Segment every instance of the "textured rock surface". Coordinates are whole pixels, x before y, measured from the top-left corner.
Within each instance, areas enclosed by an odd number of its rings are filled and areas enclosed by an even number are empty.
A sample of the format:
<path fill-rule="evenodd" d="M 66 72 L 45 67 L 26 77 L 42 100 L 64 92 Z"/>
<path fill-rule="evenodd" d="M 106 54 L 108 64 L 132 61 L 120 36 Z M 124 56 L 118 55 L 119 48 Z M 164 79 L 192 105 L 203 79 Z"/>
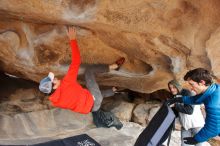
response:
<path fill-rule="evenodd" d="M 218 55 L 214 52 L 218 52 L 220 2 L 219 0 L 211 0 L 208 2 L 205 0 L 172 0 L 168 1 L 156 0 L 140 0 L 135 2 L 128 0 L 114 0 L 110 1 L 106 0 L 63 0 L 55 1 L 21 0 L 17 1 L 11 0 L 1 0 L 0 3 L 0 62 L 1 70 L 14 75 L 37 82 L 50 71 L 54 71 L 59 77 L 64 75 L 70 62 L 70 52 L 66 35 L 66 26 L 71 25 L 77 26 L 78 38 L 82 59 L 82 63 L 104 63 L 108 64 L 113 63 L 119 56 L 124 56 L 127 60 L 120 71 L 112 72 L 106 75 L 100 76 L 100 84 L 105 85 L 114 85 L 142 92 L 151 92 L 166 87 L 167 81 L 175 77 L 179 79 L 184 75 L 187 70 L 197 67 L 204 67 L 212 71 L 219 78 Z"/>
<path fill-rule="evenodd" d="M 123 96 L 121 95 L 114 95 L 116 96 L 104 99 L 103 103 L 102 104 L 102 108 L 107 111 L 110 111 L 116 115 L 120 120 L 128 122 L 131 121 L 133 109 L 134 109 L 135 104 L 127 101 L 123 100 Z"/>
<path fill-rule="evenodd" d="M 161 105 L 162 104 L 160 104 L 157 102 L 145 102 L 147 103 L 138 104 L 133 111 L 133 121 L 136 123 L 138 123 L 142 125 L 143 126 L 149 125 L 148 124 L 150 120 L 151 120 L 153 115 L 155 115 L 155 114 Z"/>

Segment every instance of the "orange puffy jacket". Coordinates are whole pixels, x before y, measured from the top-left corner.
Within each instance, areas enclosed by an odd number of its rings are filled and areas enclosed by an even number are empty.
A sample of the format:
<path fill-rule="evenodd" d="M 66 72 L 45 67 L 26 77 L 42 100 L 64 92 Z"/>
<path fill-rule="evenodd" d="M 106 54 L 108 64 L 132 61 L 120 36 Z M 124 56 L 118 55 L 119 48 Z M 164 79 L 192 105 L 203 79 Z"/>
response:
<path fill-rule="evenodd" d="M 69 109 L 75 112 L 80 112 L 78 113 L 86 114 L 90 112 L 93 106 L 94 102 L 94 100 L 92 94 L 86 89 L 82 88 L 80 84 L 77 81 L 77 77 L 80 64 L 80 54 L 78 46 L 76 40 L 71 40 L 70 43 L 72 51 L 72 62 L 67 73 L 61 82 L 60 86 L 56 89 L 54 93 L 50 96 L 49 100 L 51 101 L 54 106 L 62 108 Z"/>

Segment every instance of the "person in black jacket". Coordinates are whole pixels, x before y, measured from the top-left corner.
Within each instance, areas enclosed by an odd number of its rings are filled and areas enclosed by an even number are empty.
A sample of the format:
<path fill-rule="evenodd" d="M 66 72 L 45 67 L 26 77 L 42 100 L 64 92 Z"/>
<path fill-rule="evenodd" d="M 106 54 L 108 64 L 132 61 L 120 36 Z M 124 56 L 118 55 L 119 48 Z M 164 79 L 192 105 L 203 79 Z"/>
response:
<path fill-rule="evenodd" d="M 177 80 L 171 80 L 168 84 L 168 88 L 170 92 L 173 96 L 172 98 L 184 96 L 192 96 L 192 94 L 189 90 L 185 89 L 183 89 Z M 179 103 L 175 103 L 173 108 L 174 112 L 178 112 L 178 113 L 180 112 L 185 114 L 189 114 L 189 115 L 193 113 L 193 106 L 191 105 L 187 105 Z M 176 115 L 178 116 L 177 113 Z"/>
<path fill-rule="evenodd" d="M 181 126 L 181 146 L 185 146 L 188 144 L 185 144 L 183 138 L 186 137 L 190 137 L 195 135 L 204 125 L 204 119 L 199 105 L 194 106 L 192 105 L 180 103 L 175 103 L 172 108 L 176 114 L 178 114 L 182 128 Z M 168 84 L 169 91 L 170 91 L 173 96 L 172 98 L 174 98 L 184 96 L 192 96 L 192 92 L 186 89 L 183 89 L 179 83 L 175 80 L 171 80 Z M 199 146 L 206 145 L 205 143 L 199 143 L 195 146 Z"/>

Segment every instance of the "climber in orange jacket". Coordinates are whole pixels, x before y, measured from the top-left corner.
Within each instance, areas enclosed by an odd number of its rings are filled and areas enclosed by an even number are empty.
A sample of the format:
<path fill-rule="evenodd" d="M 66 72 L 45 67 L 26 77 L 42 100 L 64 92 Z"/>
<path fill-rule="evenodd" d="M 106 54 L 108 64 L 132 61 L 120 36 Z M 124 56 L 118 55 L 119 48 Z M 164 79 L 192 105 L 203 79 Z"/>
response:
<path fill-rule="evenodd" d="M 114 126 L 119 130 L 122 126 L 121 122 L 113 115 L 113 113 L 101 111 L 100 108 L 103 99 L 103 95 L 110 96 L 114 95 L 114 90 L 108 90 L 108 94 L 102 93 L 99 88 L 95 80 L 94 73 L 99 73 L 106 72 L 110 70 L 117 70 L 123 64 L 125 60 L 123 57 L 118 60 L 113 64 L 109 65 L 92 65 L 86 69 L 85 78 L 86 76 L 86 85 L 88 89 L 83 88 L 77 81 L 77 77 L 80 64 L 80 54 L 76 39 L 76 30 L 72 27 L 68 29 L 68 36 L 70 40 L 70 44 L 72 52 L 72 62 L 69 68 L 67 73 L 62 80 L 56 79 L 51 71 L 48 76 L 42 80 L 41 80 L 39 88 L 42 92 L 50 94 L 53 88 L 55 90 L 49 98 L 53 105 L 60 108 L 69 109 L 75 112 L 80 112 L 78 113 L 86 114 L 92 112 L 95 123 L 97 127 L 110 127 Z"/>

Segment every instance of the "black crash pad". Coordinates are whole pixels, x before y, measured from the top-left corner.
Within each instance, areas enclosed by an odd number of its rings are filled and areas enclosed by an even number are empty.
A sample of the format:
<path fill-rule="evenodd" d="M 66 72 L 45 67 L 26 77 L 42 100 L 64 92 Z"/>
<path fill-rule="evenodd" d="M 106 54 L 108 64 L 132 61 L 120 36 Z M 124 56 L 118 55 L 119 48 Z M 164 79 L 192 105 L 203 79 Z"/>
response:
<path fill-rule="evenodd" d="M 16 145 L 17 146 L 101 146 L 100 144 L 96 142 L 96 141 L 86 134 L 81 134 L 83 135 L 79 135 L 75 136 L 62 139 L 61 139 L 50 141 L 43 143 L 36 144 L 32 145 Z M 12 145 L 0 145 L 1 146 L 12 146 Z M 16 146 L 14 144 L 13 146 Z"/>

